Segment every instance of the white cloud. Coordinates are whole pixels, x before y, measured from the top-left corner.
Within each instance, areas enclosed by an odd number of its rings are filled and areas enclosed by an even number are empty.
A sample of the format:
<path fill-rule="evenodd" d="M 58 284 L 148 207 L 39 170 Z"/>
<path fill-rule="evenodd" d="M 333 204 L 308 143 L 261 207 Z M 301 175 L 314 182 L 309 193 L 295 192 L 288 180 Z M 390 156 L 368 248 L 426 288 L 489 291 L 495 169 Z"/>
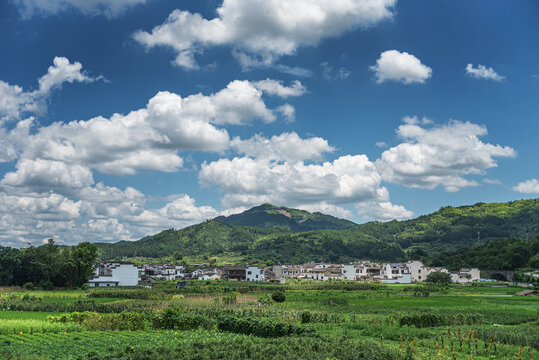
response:
<path fill-rule="evenodd" d="M 289 123 L 294 122 L 295 118 L 295 109 L 292 105 L 288 104 L 284 104 L 276 108 L 276 110 L 278 113 L 282 114 L 283 118 Z"/>
<path fill-rule="evenodd" d="M 102 15 L 111 18 L 121 15 L 126 9 L 139 4 L 144 4 L 147 0 L 12 0 L 16 5 L 20 6 L 20 12 L 23 18 L 29 18 L 35 15 L 53 15 L 72 10 L 77 10 L 84 14 L 93 16 L 98 15 Z"/>
<path fill-rule="evenodd" d="M 52 190 L 56 192 L 71 191 L 93 184 L 93 177 L 91 171 L 87 167 L 80 165 L 69 165 L 63 162 L 39 159 L 32 160 L 28 159 L 22 159 L 16 165 L 17 171 L 6 173 L 0 184 L 15 187 L 27 187 L 36 190 L 45 191 Z"/>
<path fill-rule="evenodd" d="M 62 244 L 72 244 L 87 240 L 100 241 L 136 240 L 148 235 L 156 233 L 168 228 L 182 228 L 222 214 L 209 206 L 197 206 L 194 199 L 184 194 L 170 196 L 168 202 L 161 208 L 148 209 L 146 196 L 136 189 L 128 187 L 124 190 L 98 183 L 94 186 L 83 188 L 76 196 L 79 200 L 72 200 L 60 194 L 49 192 L 38 193 L 34 192 L 19 193 L 8 188 L 0 189 L 0 241 L 6 246 L 19 246 L 28 242 L 38 245 L 42 239 L 51 237 Z"/>
<path fill-rule="evenodd" d="M 498 185 L 502 183 L 497 179 L 493 179 L 485 178 L 481 180 L 483 181 L 483 182 L 487 184 L 494 185 Z"/>
<path fill-rule="evenodd" d="M 513 187 L 513 190 L 521 193 L 530 194 L 539 194 L 539 180 L 535 179 L 529 179 L 531 180 L 524 181 Z"/>
<path fill-rule="evenodd" d="M 16 85 L 12 85 L 0 80 L 0 125 L 4 122 L 12 120 L 18 120 L 25 114 L 31 113 L 40 115 L 46 112 L 47 108 L 47 100 L 53 91 L 61 88 L 64 83 L 82 82 L 83 83 L 93 82 L 99 80 L 104 80 L 103 76 L 95 77 L 91 77 L 82 70 L 82 65 L 78 62 L 71 63 L 66 57 L 55 57 L 53 60 L 53 65 L 48 68 L 48 72 L 38 79 L 39 87 L 37 90 L 29 92 Z"/>
<path fill-rule="evenodd" d="M 298 96 L 302 95 L 308 90 L 304 87 L 299 80 L 294 81 L 290 87 L 283 86 L 281 81 L 269 79 L 258 81 L 252 84 L 258 89 L 269 95 L 275 95 L 280 97 L 285 98 L 292 96 Z"/>
<path fill-rule="evenodd" d="M 405 84 L 418 83 L 424 83 L 427 79 L 431 77 L 432 72 L 431 68 L 421 63 L 419 59 L 413 55 L 406 52 L 400 52 L 396 50 L 389 50 L 381 53 L 380 57 L 377 61 L 376 65 L 369 67 L 375 74 L 378 83 L 381 83 L 385 81 L 392 81 L 401 82 Z"/>
<path fill-rule="evenodd" d="M 325 214 L 331 215 L 339 218 L 343 218 L 348 219 L 353 217 L 353 213 L 343 207 L 332 204 L 324 203 L 326 202 L 320 202 L 322 203 L 303 205 L 301 205 L 297 208 L 308 211 L 312 213 L 315 212 L 319 212 Z"/>
<path fill-rule="evenodd" d="M 295 162 L 305 160 L 321 160 L 324 152 L 333 152 L 335 149 L 328 144 L 327 140 L 319 137 L 314 137 L 306 139 L 302 139 L 295 132 L 291 132 L 273 136 L 269 139 L 260 135 L 256 135 L 249 139 L 243 140 L 238 137 L 234 138 L 230 143 L 231 148 L 235 149 L 237 153 L 260 159 Z"/>
<path fill-rule="evenodd" d="M 61 195 L 53 193 L 31 193 L 20 196 L 18 195 L 8 194 L 4 192 L 0 192 L 0 214 L 24 217 L 29 216 L 33 219 L 38 219 L 42 221 L 51 220 L 70 220 L 79 217 L 80 213 L 80 202 L 75 202 Z M 13 221 L 11 225 L 15 225 L 18 221 Z"/>
<path fill-rule="evenodd" d="M 465 69 L 467 74 L 475 78 L 485 79 L 497 81 L 501 81 L 505 79 L 505 76 L 502 76 L 496 73 L 492 67 L 487 68 L 486 66 L 479 64 L 476 68 L 470 62 Z"/>
<path fill-rule="evenodd" d="M 400 205 L 395 205 L 388 201 L 383 201 L 379 202 L 368 202 L 356 204 L 356 209 L 359 215 L 368 220 L 378 220 L 382 221 L 397 220 L 402 220 L 411 218 L 414 214 L 413 212 Z"/>
<path fill-rule="evenodd" d="M 28 138 L 30 129 L 34 121 L 33 117 L 25 120 L 19 121 L 13 129 L 9 131 L 2 127 L 0 127 L 0 162 L 7 162 L 11 161 L 15 159 L 19 156 L 21 150 L 24 146 Z"/>
<path fill-rule="evenodd" d="M 172 48 L 177 53 L 176 64 L 187 69 L 197 68 L 193 55 L 209 47 L 227 45 L 239 50 L 234 53 L 240 57 L 244 66 L 248 63 L 267 66 L 283 55 L 293 55 L 301 46 L 312 46 L 326 38 L 340 35 L 345 32 L 360 27 L 368 27 L 393 16 L 392 9 L 397 0 L 299 0 L 295 1 L 281 0 L 255 0 L 251 1 L 235 0 L 224 0 L 221 6 L 216 11 L 219 17 L 209 20 L 204 18 L 199 14 L 186 11 L 174 10 L 162 25 L 154 27 L 150 33 L 140 30 L 134 34 L 135 40 L 147 47 L 164 46 Z M 256 60 L 252 56 L 259 56 L 262 60 Z"/>
<path fill-rule="evenodd" d="M 332 66 L 326 61 L 321 63 L 320 64 L 322 70 L 322 74 L 325 79 L 328 80 L 343 80 L 347 78 L 351 75 L 351 71 L 343 67 L 336 69 Z"/>
<path fill-rule="evenodd" d="M 351 156 L 347 155 L 330 162 L 325 162 L 319 165 L 307 165 L 302 162 L 287 162 L 281 163 L 264 159 L 255 159 L 247 157 L 228 159 L 222 159 L 209 163 L 204 163 L 199 174 L 199 180 L 202 185 L 207 187 L 216 186 L 225 194 L 222 198 L 223 207 L 250 206 L 266 202 L 313 209 L 331 208 L 334 212 L 343 214 L 344 210 L 334 205 L 351 204 L 369 202 L 389 202 L 389 194 L 386 188 L 381 186 L 381 177 L 373 163 L 364 155 Z"/>
<path fill-rule="evenodd" d="M 381 142 L 376 142 L 375 145 L 380 148 L 384 148 L 388 146 L 386 142 L 380 141 Z"/>
<path fill-rule="evenodd" d="M 287 121 L 294 117 L 294 109 L 291 105 L 285 104 L 273 110 L 268 108 L 262 98 L 263 92 L 247 81 L 236 80 L 228 84 L 226 88 L 209 95 L 197 94 L 185 97 L 169 92 L 160 92 L 150 99 L 145 107 L 131 112 L 125 115 L 115 114 L 109 118 L 97 117 L 84 121 L 58 122 L 37 129 L 30 134 L 31 120 L 22 121 L 10 133 L 0 128 L 0 144 L 6 144 L 0 152 L 0 161 L 9 161 L 19 157 L 31 161 L 39 159 L 64 163 L 72 167 L 76 165 L 96 169 L 105 173 L 120 175 L 133 174 L 142 169 L 169 172 L 174 172 L 183 166 L 183 159 L 178 155 L 178 151 L 204 151 L 221 152 L 229 147 L 229 136 L 227 130 L 217 127 L 216 124 L 246 124 L 256 119 L 266 122 L 274 121 L 280 113 Z M 303 88 L 299 82 L 290 87 L 284 87 L 279 82 L 267 79 L 262 85 L 268 93 L 292 94 L 299 96 Z M 9 184 L 21 184 L 24 182 L 13 180 L 14 175 L 10 175 Z M 26 179 L 31 175 L 25 174 Z"/>
<path fill-rule="evenodd" d="M 444 186 L 446 191 L 453 192 L 463 187 L 478 185 L 475 181 L 467 180 L 463 176 L 470 174 L 480 174 L 489 168 L 498 166 L 494 157 L 512 157 L 517 156 L 515 150 L 509 147 L 484 143 L 477 137 L 487 135 L 486 127 L 467 122 L 451 121 L 446 125 L 440 126 L 422 127 L 415 122 L 409 121 L 398 128 L 397 134 L 404 142 L 385 151 L 376 164 L 385 181 L 401 184 L 410 187 L 432 189 L 439 185 Z"/>

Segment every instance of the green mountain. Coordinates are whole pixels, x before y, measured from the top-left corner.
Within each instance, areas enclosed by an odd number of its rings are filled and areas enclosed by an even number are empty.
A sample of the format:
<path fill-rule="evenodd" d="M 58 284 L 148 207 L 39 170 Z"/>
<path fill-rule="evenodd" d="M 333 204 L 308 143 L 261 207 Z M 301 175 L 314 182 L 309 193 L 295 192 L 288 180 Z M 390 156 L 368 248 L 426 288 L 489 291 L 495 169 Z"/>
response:
<path fill-rule="evenodd" d="M 511 238 L 527 239 L 536 235 L 539 230 L 539 198 L 501 203 L 479 203 L 471 206 L 445 207 L 436 212 L 406 221 L 372 222 L 350 227 L 351 222 L 318 213 L 313 214 L 300 210 L 277 207 L 267 204 L 256 207 L 241 214 L 218 218 L 179 230 L 170 229 L 134 242 L 123 241 L 112 244 L 98 244 L 103 258 L 116 258 L 124 256 L 166 257 L 178 251 L 187 256 L 205 256 L 232 257 L 237 261 L 295 263 L 307 261 L 348 261 L 360 259 L 399 261 L 408 258 L 433 258 L 443 252 L 484 244 L 494 239 Z M 302 226 L 315 230 L 302 232 Z"/>
<path fill-rule="evenodd" d="M 249 226 L 260 228 L 284 227 L 292 232 L 301 232 L 317 230 L 340 229 L 352 228 L 358 225 L 353 222 L 348 220 L 338 218 L 318 212 L 313 213 L 303 210 L 293 209 L 285 207 L 278 207 L 271 204 L 263 204 L 241 213 L 225 217 L 221 215 L 213 220 L 232 225 Z"/>

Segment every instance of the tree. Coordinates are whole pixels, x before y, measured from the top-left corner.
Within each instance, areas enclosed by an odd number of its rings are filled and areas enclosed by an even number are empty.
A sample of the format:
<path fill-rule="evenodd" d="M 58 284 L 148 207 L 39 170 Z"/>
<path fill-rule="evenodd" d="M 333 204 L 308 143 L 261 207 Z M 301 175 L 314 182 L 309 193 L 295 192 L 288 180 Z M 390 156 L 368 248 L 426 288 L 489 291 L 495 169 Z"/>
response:
<path fill-rule="evenodd" d="M 74 247 L 70 250 L 66 248 L 67 254 L 67 260 L 64 264 L 64 270 L 67 277 L 66 285 L 72 287 L 74 286 L 79 287 L 86 283 L 92 274 L 92 268 L 97 259 L 97 246 L 87 242 L 83 242 Z"/>
<path fill-rule="evenodd" d="M 447 285 L 451 284 L 451 275 L 447 273 L 441 272 L 437 271 L 439 272 L 433 272 L 428 275 L 426 279 L 426 281 L 431 283 L 443 285 Z"/>

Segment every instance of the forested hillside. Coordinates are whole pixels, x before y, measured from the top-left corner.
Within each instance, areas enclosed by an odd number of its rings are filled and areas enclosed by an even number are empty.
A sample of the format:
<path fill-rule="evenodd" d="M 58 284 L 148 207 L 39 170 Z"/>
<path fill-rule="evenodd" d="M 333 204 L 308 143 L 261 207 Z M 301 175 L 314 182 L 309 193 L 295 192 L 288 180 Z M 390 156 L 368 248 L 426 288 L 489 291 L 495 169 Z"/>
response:
<path fill-rule="evenodd" d="M 303 210 L 293 209 L 285 207 L 278 207 L 271 204 L 263 204 L 244 212 L 226 217 L 222 216 L 215 218 L 214 220 L 233 225 L 250 226 L 261 228 L 282 227 L 286 228 L 293 232 L 299 232 L 334 229 L 334 230 L 352 228 L 358 225 L 353 222 L 317 212 L 313 213 Z"/>
<path fill-rule="evenodd" d="M 413 258 L 433 259 L 444 251 L 454 251 L 460 248 L 479 245 L 495 239 L 513 238 L 525 239 L 533 237 L 539 230 L 539 203 L 537 199 L 500 203 L 478 204 L 460 207 L 445 207 L 434 213 L 405 221 L 371 222 L 345 229 L 297 232 L 300 216 L 310 217 L 301 210 L 276 207 L 266 204 L 227 218 L 222 217 L 180 230 L 170 229 L 134 242 L 123 241 L 113 244 L 98 244 L 103 258 L 116 258 L 124 256 L 166 257 L 178 252 L 188 256 L 225 256 L 233 255 L 243 261 L 262 262 L 296 263 L 306 261 L 348 261 L 362 259 L 397 261 Z M 315 220 L 310 223 L 324 224 L 329 228 L 348 225 L 343 220 L 319 214 L 312 214 Z M 226 224 L 222 221 L 253 225 L 257 226 L 242 226 Z M 289 215 L 284 215 L 279 211 L 286 211 Z"/>

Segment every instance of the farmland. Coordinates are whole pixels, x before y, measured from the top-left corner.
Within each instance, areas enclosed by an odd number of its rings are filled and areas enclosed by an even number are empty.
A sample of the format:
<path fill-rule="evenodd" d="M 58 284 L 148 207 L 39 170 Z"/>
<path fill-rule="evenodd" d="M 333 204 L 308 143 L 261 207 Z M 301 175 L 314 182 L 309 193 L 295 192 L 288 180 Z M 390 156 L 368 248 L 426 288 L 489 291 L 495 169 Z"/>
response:
<path fill-rule="evenodd" d="M 0 294 L 0 357 L 4 359 L 242 359 L 287 359 L 291 358 L 316 359 L 539 359 L 539 298 L 513 296 L 521 289 L 508 286 L 499 287 L 454 285 L 447 287 L 416 285 L 386 285 L 338 281 L 325 283 L 305 281 L 291 282 L 283 285 L 264 283 L 258 284 L 221 281 L 190 281 L 184 289 L 175 289 L 171 283 L 162 283 L 153 289 L 137 288 L 118 288 L 65 291 L 27 291 L 4 288 Z"/>

